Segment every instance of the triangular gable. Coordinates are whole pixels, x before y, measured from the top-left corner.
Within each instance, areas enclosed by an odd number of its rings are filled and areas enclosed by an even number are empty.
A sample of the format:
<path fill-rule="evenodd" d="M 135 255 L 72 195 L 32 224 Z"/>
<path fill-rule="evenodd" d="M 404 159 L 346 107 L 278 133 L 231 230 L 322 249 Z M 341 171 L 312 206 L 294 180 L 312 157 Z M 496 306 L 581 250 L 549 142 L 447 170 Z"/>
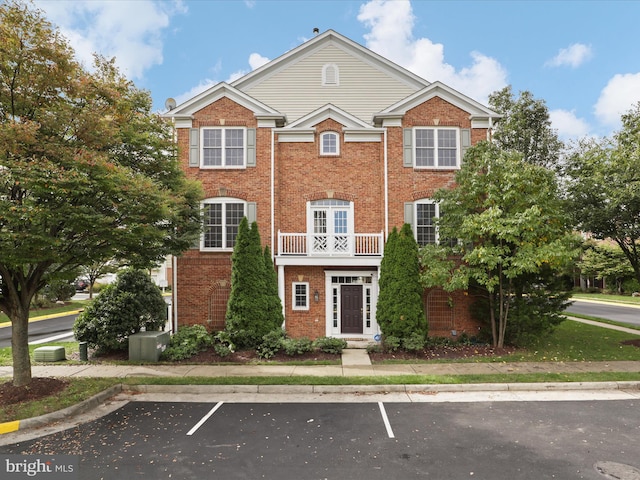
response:
<path fill-rule="evenodd" d="M 495 112 L 480 103 L 465 95 L 438 81 L 436 81 L 419 91 L 402 100 L 382 111 L 374 116 L 374 123 L 379 124 L 384 118 L 392 118 L 404 115 L 408 111 L 433 98 L 438 97 L 459 108 L 469 113 L 471 119 L 498 119 L 503 116 Z"/>
<path fill-rule="evenodd" d="M 225 82 L 221 82 L 204 91 L 198 95 L 188 100 L 163 115 L 169 118 L 185 118 L 190 117 L 203 108 L 222 98 L 227 98 L 244 107 L 252 111 L 257 117 L 278 119 L 284 121 L 284 115 L 261 102 L 255 99 Z"/>
<path fill-rule="evenodd" d="M 307 129 L 312 128 L 319 123 L 328 119 L 332 119 L 343 125 L 345 128 L 370 129 L 371 126 L 352 115 L 337 107 L 331 104 L 327 104 L 322 107 L 314 111 L 292 123 L 286 126 L 283 130 L 290 129 Z"/>
<path fill-rule="evenodd" d="M 332 30 L 327 31 L 314 37 L 306 42 L 231 83 L 233 86 L 241 90 L 247 90 L 265 80 L 270 76 L 329 44 L 336 46 L 402 82 L 418 90 L 430 84 L 429 82 L 419 76 L 362 46 L 348 38 Z"/>

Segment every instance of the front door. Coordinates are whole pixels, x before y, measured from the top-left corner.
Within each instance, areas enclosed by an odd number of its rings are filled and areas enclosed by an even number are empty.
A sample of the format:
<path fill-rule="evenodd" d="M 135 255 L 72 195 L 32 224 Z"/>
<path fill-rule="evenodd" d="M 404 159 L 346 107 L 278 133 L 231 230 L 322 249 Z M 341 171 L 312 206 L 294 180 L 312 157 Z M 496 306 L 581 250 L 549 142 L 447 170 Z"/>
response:
<path fill-rule="evenodd" d="M 340 287 L 341 291 L 341 333 L 346 334 L 363 334 L 363 289 L 362 285 L 343 285 Z"/>

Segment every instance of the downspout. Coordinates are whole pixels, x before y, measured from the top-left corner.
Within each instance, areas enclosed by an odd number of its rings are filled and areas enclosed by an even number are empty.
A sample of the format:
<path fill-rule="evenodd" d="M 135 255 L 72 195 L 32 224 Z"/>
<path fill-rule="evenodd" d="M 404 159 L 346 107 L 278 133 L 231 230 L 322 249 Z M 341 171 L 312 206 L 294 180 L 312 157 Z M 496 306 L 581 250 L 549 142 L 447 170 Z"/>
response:
<path fill-rule="evenodd" d="M 383 156 L 384 170 L 384 207 L 385 217 L 384 221 L 385 227 L 385 238 L 383 238 L 383 244 L 386 239 L 386 235 L 388 235 L 389 229 L 389 208 L 388 204 L 389 200 L 388 195 L 388 156 L 387 149 L 388 151 L 387 140 L 387 129 L 385 128 L 383 133 L 384 139 L 384 152 Z"/>
<path fill-rule="evenodd" d="M 177 333 L 178 329 L 178 319 L 177 286 L 177 257 L 174 255 L 172 255 L 172 308 L 173 334 Z"/>
<path fill-rule="evenodd" d="M 271 248 L 272 260 L 275 265 L 275 254 L 276 250 L 275 233 L 275 128 L 272 127 L 271 132 L 271 172 L 270 183 L 271 209 L 270 213 L 271 217 Z M 285 293 L 284 270 L 284 266 L 279 265 L 277 274 L 278 282 L 278 294 L 280 298 L 282 309 L 282 314 L 284 319 L 282 327 L 284 331 L 286 325 L 285 310 L 285 301 L 284 297 Z"/>

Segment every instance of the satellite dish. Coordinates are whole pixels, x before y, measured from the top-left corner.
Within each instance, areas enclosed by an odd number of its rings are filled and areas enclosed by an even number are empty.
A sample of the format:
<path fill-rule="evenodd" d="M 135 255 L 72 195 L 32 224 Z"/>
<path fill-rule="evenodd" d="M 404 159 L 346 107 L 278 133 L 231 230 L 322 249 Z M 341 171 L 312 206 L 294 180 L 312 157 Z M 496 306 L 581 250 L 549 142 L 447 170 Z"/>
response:
<path fill-rule="evenodd" d="M 174 98 L 168 98 L 165 102 L 165 106 L 169 111 L 173 110 L 176 106 L 177 104 Z"/>

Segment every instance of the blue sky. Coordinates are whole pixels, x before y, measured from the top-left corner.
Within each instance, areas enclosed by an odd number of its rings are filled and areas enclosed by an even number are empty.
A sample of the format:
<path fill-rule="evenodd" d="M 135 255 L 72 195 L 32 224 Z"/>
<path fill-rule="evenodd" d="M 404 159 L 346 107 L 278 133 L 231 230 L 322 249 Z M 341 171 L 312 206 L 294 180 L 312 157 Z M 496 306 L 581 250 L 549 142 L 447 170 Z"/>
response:
<path fill-rule="evenodd" d="M 515 92 L 528 90 L 547 103 L 554 127 L 564 140 L 609 135 L 620 127 L 620 116 L 640 100 L 640 27 L 640 1 L 555 0 L 513 1 L 451 0 L 447 1 L 407 0 L 328 0 L 300 1 L 237 0 L 233 1 L 187 0 L 35 0 L 36 4 L 69 40 L 79 59 L 90 65 L 92 51 L 114 58 L 124 73 L 140 87 L 150 90 L 156 110 L 164 110 L 164 101 L 171 96 L 180 103 L 219 81 L 230 81 L 279 56 L 312 37 L 314 26 L 323 32 L 331 28 L 431 81 L 439 80 L 483 103 L 491 92 L 510 84 Z"/>

